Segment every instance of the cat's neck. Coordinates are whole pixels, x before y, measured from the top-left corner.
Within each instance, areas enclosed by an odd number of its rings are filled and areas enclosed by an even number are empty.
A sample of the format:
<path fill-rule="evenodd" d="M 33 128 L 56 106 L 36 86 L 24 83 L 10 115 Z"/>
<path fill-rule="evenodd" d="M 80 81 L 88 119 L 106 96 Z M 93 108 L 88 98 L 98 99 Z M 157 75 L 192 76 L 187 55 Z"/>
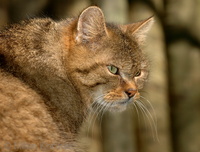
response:
<path fill-rule="evenodd" d="M 60 128 L 62 128 L 66 131 L 70 131 L 71 132 L 76 133 L 78 128 L 80 127 L 83 121 L 85 114 L 85 112 L 86 108 L 81 99 L 81 98 L 76 90 L 73 86 L 68 78 L 63 79 L 63 78 L 51 76 L 47 76 L 49 77 L 44 77 L 36 80 L 34 86 L 44 98 L 46 104 L 49 109 L 50 112 L 55 121 L 60 125 Z"/>

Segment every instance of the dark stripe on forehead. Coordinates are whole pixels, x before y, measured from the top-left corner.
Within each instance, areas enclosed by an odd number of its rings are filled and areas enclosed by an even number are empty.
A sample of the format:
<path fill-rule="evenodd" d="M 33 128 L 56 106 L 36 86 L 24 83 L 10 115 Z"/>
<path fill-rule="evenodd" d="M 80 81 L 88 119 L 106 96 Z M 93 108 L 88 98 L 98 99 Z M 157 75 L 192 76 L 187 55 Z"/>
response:
<path fill-rule="evenodd" d="M 91 71 L 95 71 L 98 67 L 106 65 L 102 63 L 95 63 L 90 66 L 84 68 L 78 67 L 75 71 L 75 72 L 83 74 L 87 74 L 91 72 Z"/>

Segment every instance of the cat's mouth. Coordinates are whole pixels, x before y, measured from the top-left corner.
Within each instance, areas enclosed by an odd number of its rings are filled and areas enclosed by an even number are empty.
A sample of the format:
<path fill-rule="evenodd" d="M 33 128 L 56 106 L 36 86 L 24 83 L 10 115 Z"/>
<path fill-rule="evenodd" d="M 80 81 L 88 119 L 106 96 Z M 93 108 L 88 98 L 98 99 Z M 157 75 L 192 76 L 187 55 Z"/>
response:
<path fill-rule="evenodd" d="M 108 111 L 115 112 L 121 112 L 125 110 L 126 110 L 128 105 L 133 102 L 133 99 L 123 99 L 125 100 L 116 101 L 112 103 L 108 109 Z"/>
<path fill-rule="evenodd" d="M 126 110 L 127 106 L 132 103 L 136 100 L 140 98 L 140 94 L 139 93 L 134 96 L 130 98 L 123 99 L 111 102 L 113 103 L 111 104 L 110 105 L 109 110 L 112 111 L 122 111 Z"/>
<path fill-rule="evenodd" d="M 134 95 L 134 96 L 122 99 L 114 100 L 107 100 L 103 97 L 97 98 L 99 99 L 95 102 L 93 102 L 92 107 L 98 111 L 99 110 L 104 110 L 102 109 L 109 111 L 116 112 L 120 112 L 126 110 L 127 106 L 132 103 L 139 98 L 140 98 L 140 94 L 138 93 Z"/>
<path fill-rule="evenodd" d="M 140 94 L 138 91 L 135 95 L 129 98 L 118 101 L 115 102 L 118 104 L 123 104 L 121 105 L 125 104 L 128 104 L 132 102 L 135 102 L 133 101 L 140 98 Z"/>

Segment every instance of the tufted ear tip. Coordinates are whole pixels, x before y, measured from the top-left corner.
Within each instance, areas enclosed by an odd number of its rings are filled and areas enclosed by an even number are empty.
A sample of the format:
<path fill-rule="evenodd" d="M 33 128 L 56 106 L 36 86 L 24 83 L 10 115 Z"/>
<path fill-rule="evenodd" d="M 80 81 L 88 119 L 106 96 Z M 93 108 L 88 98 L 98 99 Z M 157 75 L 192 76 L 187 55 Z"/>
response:
<path fill-rule="evenodd" d="M 148 32 L 151 28 L 154 22 L 154 17 L 152 16 L 142 21 L 131 24 L 121 26 L 121 29 L 125 32 L 130 34 L 134 36 L 138 42 L 142 42 L 145 41 L 146 36 Z"/>
<path fill-rule="evenodd" d="M 77 28 L 76 41 L 79 43 L 92 40 L 93 39 L 101 35 L 106 34 L 106 29 L 104 16 L 102 11 L 99 7 L 93 6 L 89 6 L 91 7 L 86 8 L 80 15 L 78 19 Z"/>

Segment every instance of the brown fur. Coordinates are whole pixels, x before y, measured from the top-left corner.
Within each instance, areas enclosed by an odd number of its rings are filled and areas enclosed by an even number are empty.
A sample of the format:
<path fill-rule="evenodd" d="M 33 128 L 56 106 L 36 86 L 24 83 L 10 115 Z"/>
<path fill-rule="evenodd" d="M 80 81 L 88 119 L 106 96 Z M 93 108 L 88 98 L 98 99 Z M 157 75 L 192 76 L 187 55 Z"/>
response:
<path fill-rule="evenodd" d="M 0 135 L 0 151 L 37 151 L 80 151 L 84 148 L 79 148 L 74 138 L 87 115 L 88 111 L 100 96 L 102 101 L 112 103 L 109 110 L 116 111 L 125 109 L 129 102 L 128 94 L 136 95 L 131 100 L 139 96 L 138 89 L 142 88 L 147 76 L 148 65 L 139 46 L 150 26 L 152 22 L 152 18 L 133 24 L 121 26 L 123 25 L 105 24 L 103 12 L 97 7 L 89 7 L 83 11 L 77 19 L 73 18 L 60 22 L 55 22 L 50 19 L 35 19 L 23 22 L 19 24 L 13 25 L 0 33 Z M 115 75 L 110 73 L 107 68 L 108 65 L 113 65 L 119 68 L 119 74 Z M 140 76 L 135 76 L 138 70 L 142 71 Z M 39 146 L 47 144 L 43 149 Z M 54 147 L 48 146 L 54 143 Z M 66 147 L 64 148 L 58 147 L 61 145 Z"/>

